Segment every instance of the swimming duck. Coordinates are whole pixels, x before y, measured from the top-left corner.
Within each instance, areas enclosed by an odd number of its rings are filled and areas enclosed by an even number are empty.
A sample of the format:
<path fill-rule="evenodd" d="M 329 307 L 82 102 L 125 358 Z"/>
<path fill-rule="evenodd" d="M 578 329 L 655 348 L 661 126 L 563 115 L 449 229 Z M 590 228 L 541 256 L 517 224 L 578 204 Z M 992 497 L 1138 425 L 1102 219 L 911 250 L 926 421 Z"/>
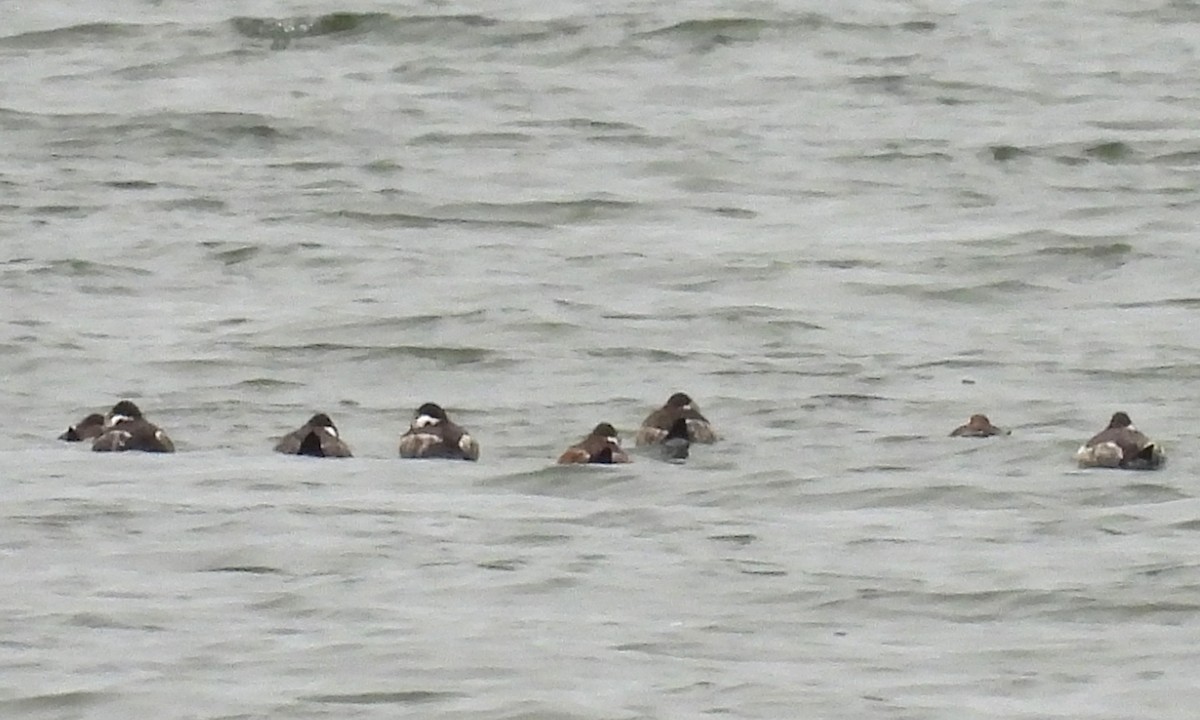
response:
<path fill-rule="evenodd" d="M 1083 468 L 1098 467 L 1144 470 L 1156 469 L 1165 463 L 1165 456 L 1161 447 L 1135 428 L 1128 414 L 1116 411 L 1107 427 L 1080 447 L 1075 456 L 1078 465 Z"/>
<path fill-rule="evenodd" d="M 620 446 L 617 431 L 610 423 L 600 423 L 585 437 L 562 453 L 558 460 L 558 464 L 585 464 L 589 463 L 600 464 L 629 463 L 631 459 Z"/>
<path fill-rule="evenodd" d="M 950 433 L 950 437 L 969 437 L 976 438 L 1010 434 L 1010 432 L 1003 429 L 992 424 L 986 415 L 980 414 L 973 414 L 967 423 L 958 427 Z"/>
<path fill-rule="evenodd" d="M 273 449 L 280 453 L 318 457 L 352 457 L 350 448 L 340 437 L 338 430 L 327 414 L 317 413 L 298 429 L 282 437 Z"/>
<path fill-rule="evenodd" d="M 636 436 L 636 446 L 642 446 L 660 443 L 667 439 L 673 426 L 682 419 L 685 425 L 688 442 L 712 443 L 719 439 L 708 420 L 704 417 L 688 395 L 679 391 L 671 395 L 664 406 L 653 412 L 644 420 Z"/>
<path fill-rule="evenodd" d="M 399 444 L 399 453 L 402 458 L 433 458 L 460 459 L 474 461 L 478 459 L 480 452 L 479 444 L 461 427 L 449 419 L 444 409 L 434 403 L 425 403 L 418 408 L 408 430 L 401 436 Z"/>
<path fill-rule="evenodd" d="M 690 454 L 689 423 L 687 418 L 679 417 L 668 431 L 666 436 L 658 445 L 662 458 L 669 461 L 674 460 L 686 460 Z"/>
<path fill-rule="evenodd" d="M 98 413 L 93 413 L 88 415 L 76 424 L 68 427 L 67 431 L 60 435 L 57 439 L 71 442 L 77 442 L 98 437 L 103 433 L 105 422 L 104 416 Z"/>
<path fill-rule="evenodd" d="M 122 400 L 115 405 L 105 417 L 103 432 L 93 441 L 92 450 L 99 452 L 113 452 L 133 450 L 149 452 L 174 453 L 174 445 L 168 436 L 158 427 L 144 419 L 141 411 L 132 401 Z"/>

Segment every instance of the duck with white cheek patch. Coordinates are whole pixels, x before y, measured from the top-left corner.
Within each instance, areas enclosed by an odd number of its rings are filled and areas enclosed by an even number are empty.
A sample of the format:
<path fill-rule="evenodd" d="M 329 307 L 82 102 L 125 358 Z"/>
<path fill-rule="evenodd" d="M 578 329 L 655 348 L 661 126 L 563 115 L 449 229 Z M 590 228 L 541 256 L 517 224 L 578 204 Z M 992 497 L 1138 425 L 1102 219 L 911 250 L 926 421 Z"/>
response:
<path fill-rule="evenodd" d="M 653 412 L 644 420 L 636 437 L 636 446 L 642 446 L 662 443 L 672 437 L 672 428 L 683 419 L 688 443 L 714 443 L 718 438 L 712 426 L 688 395 L 679 391 L 671 395 L 664 406 Z"/>
<path fill-rule="evenodd" d="M 479 459 L 480 449 L 478 444 L 465 429 L 450 420 L 445 410 L 435 403 L 425 403 L 418 408 L 408 430 L 401 436 L 399 444 L 399 455 L 403 458 L 421 458 L 454 459 L 474 461 Z"/>
<path fill-rule="evenodd" d="M 136 404 L 127 400 L 122 400 L 115 405 L 105 417 L 103 431 L 93 442 L 92 450 L 99 452 L 137 451 L 163 453 L 173 453 L 175 448 L 170 438 L 159 428 L 145 419 Z"/>
<path fill-rule="evenodd" d="M 274 448 L 276 452 L 288 454 L 315 457 L 352 457 L 351 450 L 341 437 L 338 430 L 328 415 L 324 413 L 317 413 L 298 429 L 282 437 Z"/>
<path fill-rule="evenodd" d="M 630 462 L 630 458 L 620 446 L 617 431 L 610 423 L 599 423 L 589 434 L 563 452 L 558 459 L 558 464 L 614 464 Z"/>

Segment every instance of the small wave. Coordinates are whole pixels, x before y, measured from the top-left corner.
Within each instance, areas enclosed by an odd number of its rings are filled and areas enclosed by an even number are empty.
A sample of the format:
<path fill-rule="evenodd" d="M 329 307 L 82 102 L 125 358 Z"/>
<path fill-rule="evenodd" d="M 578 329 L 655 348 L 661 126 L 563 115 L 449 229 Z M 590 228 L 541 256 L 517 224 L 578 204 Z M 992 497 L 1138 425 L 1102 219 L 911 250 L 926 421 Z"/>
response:
<path fill-rule="evenodd" d="M 89 23 L 47 30 L 35 31 L 0 37 L 0 47 L 27 48 L 38 48 L 42 49 L 66 46 L 75 46 L 88 43 L 134 37 L 143 32 L 146 26 L 136 24 L 114 23 Z"/>
<path fill-rule="evenodd" d="M 320 214 L 324 217 L 335 220 L 348 221 L 373 227 L 394 228 L 429 228 L 449 226 L 509 227 L 541 228 L 548 227 L 543 224 L 525 220 L 481 217 L 476 218 L 434 215 L 425 215 L 393 212 L 385 213 L 376 213 L 347 210 L 339 210 Z"/>
<path fill-rule="evenodd" d="M 395 42 L 426 42 L 433 43 L 458 38 L 471 31 L 492 28 L 502 23 L 489 17 L 469 14 L 451 15 L 398 16 L 387 13 L 356 13 L 342 12 L 323 15 L 286 18 L 235 17 L 230 21 L 235 31 L 244 37 L 271 41 L 273 49 L 286 49 L 293 41 L 306 38 L 376 36 Z M 535 38 L 554 32 L 548 29 L 540 31 L 526 27 L 512 36 Z"/>
<path fill-rule="evenodd" d="M 297 356 L 323 356 L 333 354 L 342 354 L 349 355 L 357 359 L 410 358 L 435 361 L 440 365 L 451 366 L 490 362 L 504 359 L 495 351 L 489 349 L 476 347 L 426 346 L 367 346 L 336 343 L 311 343 L 300 345 L 263 345 L 253 346 L 254 350 L 270 354 L 281 353 Z"/>
<path fill-rule="evenodd" d="M 0 710 L 9 710 L 13 714 L 3 713 L 10 717 L 18 717 L 30 712 L 76 712 L 81 709 L 113 700 L 116 696 L 107 692 L 78 690 L 18 697 L 0 702 Z"/>
<path fill-rule="evenodd" d="M 407 690 L 403 691 L 383 691 L 343 694 L 330 694 L 306 696 L 300 699 L 311 702 L 329 704 L 371 705 L 380 704 L 419 704 L 435 702 L 463 697 L 461 693 L 442 691 L 418 690 Z"/>
<path fill-rule="evenodd" d="M 37 275 L 72 277 L 107 277 L 111 278 L 122 277 L 141 277 L 152 276 L 152 272 L 139 268 L 95 262 L 81 259 L 65 259 L 48 262 L 40 267 L 29 269 L 28 272 Z"/>

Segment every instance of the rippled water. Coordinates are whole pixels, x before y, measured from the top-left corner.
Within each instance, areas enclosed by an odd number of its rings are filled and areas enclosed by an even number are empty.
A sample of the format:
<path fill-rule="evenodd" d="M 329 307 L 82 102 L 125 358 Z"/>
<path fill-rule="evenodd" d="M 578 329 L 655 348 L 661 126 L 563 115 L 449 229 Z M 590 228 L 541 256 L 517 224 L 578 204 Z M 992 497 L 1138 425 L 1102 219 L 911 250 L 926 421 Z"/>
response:
<path fill-rule="evenodd" d="M 1199 695 L 1192 674 L 1200 632 L 1195 442 L 1200 251 L 1193 236 L 1200 199 L 1200 5 L 1188 1 L 1132 3 L 942 2 L 607 4 L 176 3 L 28 3 L 4 13 L 0 94 L 0 371 L 9 430 L 0 440 L 2 486 L 0 716 L 46 718 L 795 718 L 1191 718 Z M 622 468 L 554 468 L 551 459 L 600 420 L 626 435 L 674 389 L 690 392 L 726 438 L 677 467 L 644 459 Z M 176 456 L 100 456 L 53 440 L 67 423 L 130 396 L 176 439 Z M 1159 473 L 1076 471 L 1070 453 L 1118 408 L 1166 446 L 1172 461 Z M 479 464 L 398 461 L 395 443 L 413 408 L 427 399 L 443 403 L 484 445 Z M 272 456 L 272 440 L 320 409 L 336 419 L 357 457 L 330 463 Z M 1014 435 L 983 442 L 950 441 L 948 431 L 980 410 Z"/>

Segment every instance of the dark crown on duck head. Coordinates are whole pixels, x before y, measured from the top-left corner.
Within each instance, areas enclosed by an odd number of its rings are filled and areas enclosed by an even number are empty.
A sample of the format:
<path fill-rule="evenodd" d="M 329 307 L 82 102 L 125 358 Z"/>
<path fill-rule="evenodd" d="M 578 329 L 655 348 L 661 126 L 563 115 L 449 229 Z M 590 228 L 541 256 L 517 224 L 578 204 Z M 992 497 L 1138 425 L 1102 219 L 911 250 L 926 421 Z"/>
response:
<path fill-rule="evenodd" d="M 318 413 L 311 417 L 307 424 L 316 427 L 335 427 L 335 425 L 327 414 L 323 413 Z"/>
<path fill-rule="evenodd" d="M 670 396 L 666 404 L 670 407 L 681 408 L 686 407 L 692 404 L 692 400 L 687 394 L 680 392 L 676 392 Z"/>
<path fill-rule="evenodd" d="M 597 425 L 592 431 L 592 435 L 607 437 L 617 437 L 617 431 L 610 423 L 604 422 Z"/>
<path fill-rule="evenodd" d="M 1122 411 L 1118 411 L 1112 416 L 1108 428 L 1125 428 L 1131 426 L 1132 422 L 1130 416 L 1126 413 Z"/>
<path fill-rule="evenodd" d="M 109 414 L 110 417 L 120 415 L 134 420 L 142 418 L 142 413 L 138 407 L 131 401 L 123 400 L 114 405 Z"/>
<path fill-rule="evenodd" d="M 982 414 L 975 414 L 970 417 L 968 424 L 973 427 L 987 427 L 991 425 L 990 421 L 986 415 Z"/>
<path fill-rule="evenodd" d="M 444 421 L 448 419 L 446 413 L 440 406 L 435 403 L 424 403 L 417 409 L 416 416 L 419 417 L 423 415 L 431 417 L 435 419 Z"/>

